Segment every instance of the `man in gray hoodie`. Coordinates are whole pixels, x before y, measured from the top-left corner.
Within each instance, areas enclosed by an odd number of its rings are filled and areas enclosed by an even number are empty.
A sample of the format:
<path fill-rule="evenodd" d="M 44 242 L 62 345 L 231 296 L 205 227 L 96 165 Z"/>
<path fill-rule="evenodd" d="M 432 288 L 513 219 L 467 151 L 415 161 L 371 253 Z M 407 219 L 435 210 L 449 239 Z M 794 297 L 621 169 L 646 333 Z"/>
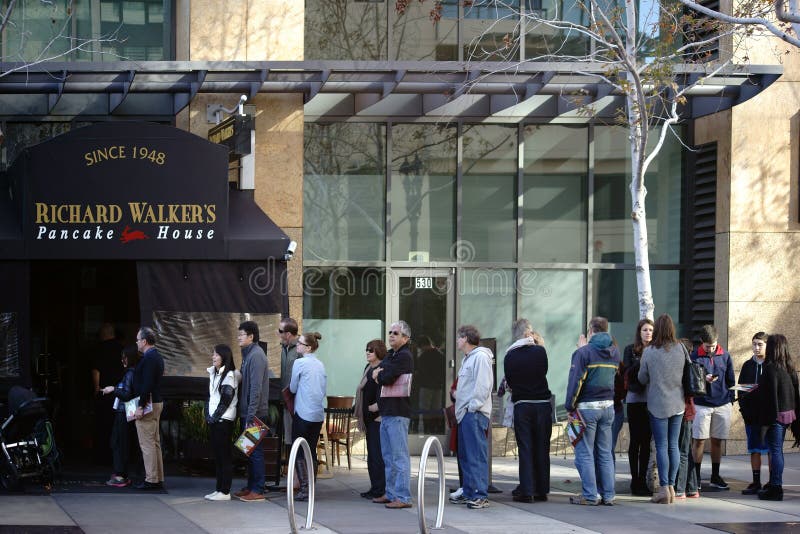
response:
<path fill-rule="evenodd" d="M 490 428 L 490 420 L 492 404 L 491 397 L 494 381 L 492 366 L 494 356 L 488 348 L 480 347 L 480 335 L 476 327 L 468 324 L 457 329 L 457 349 L 465 354 L 459 373 L 455 407 L 458 424 L 458 455 L 463 474 L 462 496 L 450 500 L 455 504 L 466 504 L 469 509 L 478 509 L 488 507 L 488 442 L 487 433 Z"/>
<path fill-rule="evenodd" d="M 267 357 L 258 343 L 259 339 L 259 332 L 258 325 L 252 321 L 245 321 L 239 327 L 238 341 L 242 351 L 242 365 L 241 369 L 242 381 L 240 386 L 239 413 L 243 429 L 251 425 L 255 417 L 259 418 L 262 422 L 266 420 L 268 412 L 269 386 Z M 264 501 L 265 466 L 263 449 L 260 445 L 255 447 L 249 458 L 247 486 L 233 495 L 245 502 L 251 502 Z"/>

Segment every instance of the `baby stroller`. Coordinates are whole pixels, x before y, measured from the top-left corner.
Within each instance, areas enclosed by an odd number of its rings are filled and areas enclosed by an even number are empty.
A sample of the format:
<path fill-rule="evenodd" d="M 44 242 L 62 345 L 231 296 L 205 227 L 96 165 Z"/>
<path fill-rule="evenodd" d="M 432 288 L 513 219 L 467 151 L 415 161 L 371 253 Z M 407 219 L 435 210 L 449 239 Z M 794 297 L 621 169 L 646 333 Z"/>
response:
<path fill-rule="evenodd" d="M 36 398 L 31 391 L 15 385 L 9 393 L 9 416 L 0 427 L 0 483 L 6 490 L 13 491 L 20 490 L 25 482 L 32 481 L 40 482 L 47 488 L 51 487 L 58 462 L 58 453 L 48 412 L 49 400 L 43 397 Z"/>

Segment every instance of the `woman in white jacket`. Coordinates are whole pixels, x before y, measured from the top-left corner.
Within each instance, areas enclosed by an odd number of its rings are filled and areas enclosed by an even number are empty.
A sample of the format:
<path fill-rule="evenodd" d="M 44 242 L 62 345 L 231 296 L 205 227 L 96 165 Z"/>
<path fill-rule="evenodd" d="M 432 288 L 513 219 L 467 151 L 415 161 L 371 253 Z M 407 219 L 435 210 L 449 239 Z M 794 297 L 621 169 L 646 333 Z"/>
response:
<path fill-rule="evenodd" d="M 231 349 L 226 345 L 216 345 L 212 357 L 212 366 L 207 369 L 210 378 L 207 422 L 209 426 L 210 441 L 215 460 L 216 474 L 216 491 L 205 496 L 205 499 L 213 501 L 225 501 L 230 500 L 230 491 L 232 480 L 232 470 L 231 447 L 233 426 L 237 411 L 237 390 L 241 375 L 235 368 Z"/>

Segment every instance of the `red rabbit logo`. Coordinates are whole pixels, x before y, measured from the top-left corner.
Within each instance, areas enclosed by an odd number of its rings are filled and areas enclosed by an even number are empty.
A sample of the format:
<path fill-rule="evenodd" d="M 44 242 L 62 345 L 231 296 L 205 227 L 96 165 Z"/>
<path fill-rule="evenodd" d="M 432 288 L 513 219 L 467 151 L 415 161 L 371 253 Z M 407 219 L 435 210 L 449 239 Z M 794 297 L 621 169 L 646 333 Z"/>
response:
<path fill-rule="evenodd" d="M 131 231 L 129 226 L 126 225 L 125 229 L 124 229 L 120 238 L 123 244 L 127 243 L 131 241 L 149 239 L 149 238 L 142 230 L 137 230 Z"/>

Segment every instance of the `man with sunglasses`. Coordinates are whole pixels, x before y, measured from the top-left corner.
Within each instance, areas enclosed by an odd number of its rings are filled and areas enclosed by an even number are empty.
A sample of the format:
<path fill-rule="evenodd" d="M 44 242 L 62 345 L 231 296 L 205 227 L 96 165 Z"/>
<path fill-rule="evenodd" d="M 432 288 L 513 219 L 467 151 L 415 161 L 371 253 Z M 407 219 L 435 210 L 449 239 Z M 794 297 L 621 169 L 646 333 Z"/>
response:
<path fill-rule="evenodd" d="M 383 503 L 389 509 L 411 508 L 410 479 L 410 459 L 408 449 L 408 432 L 411 413 L 410 392 L 413 358 L 409 345 L 411 333 L 409 325 L 404 321 L 398 321 L 389 327 L 389 350 L 386 357 L 372 373 L 372 377 L 382 387 L 378 403 L 381 420 L 380 431 L 382 455 L 384 460 L 386 478 L 385 495 L 373 499 L 373 503 Z"/>
<path fill-rule="evenodd" d="M 292 372 L 294 361 L 299 357 L 296 349 L 298 337 L 298 324 L 293 318 L 287 317 L 282 320 L 279 325 L 278 334 L 280 339 L 281 347 L 280 373 L 281 389 L 288 388 L 291 381 Z M 288 450 L 292 443 L 292 419 L 293 415 L 284 407 L 283 427 L 284 429 L 284 442 Z"/>

